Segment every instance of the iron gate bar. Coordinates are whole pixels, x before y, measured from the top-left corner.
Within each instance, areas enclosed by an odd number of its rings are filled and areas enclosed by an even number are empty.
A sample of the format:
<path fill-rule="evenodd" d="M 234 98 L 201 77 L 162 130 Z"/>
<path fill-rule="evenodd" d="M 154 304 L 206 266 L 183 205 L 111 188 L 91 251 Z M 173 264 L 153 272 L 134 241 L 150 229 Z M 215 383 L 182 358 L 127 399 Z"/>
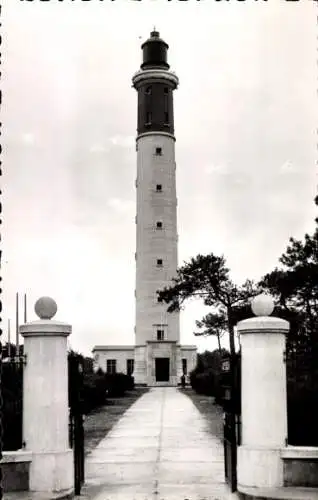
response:
<path fill-rule="evenodd" d="M 70 363 L 70 413 L 70 424 L 71 443 L 73 448 L 74 464 L 74 483 L 75 495 L 80 495 L 82 486 L 84 482 L 85 473 L 84 468 L 84 437 L 83 414 L 82 415 L 83 406 L 81 398 L 81 392 L 83 385 L 83 369 L 80 358 L 76 356 L 72 356 L 69 361 Z"/>
<path fill-rule="evenodd" d="M 224 430 L 224 464 L 225 478 L 231 488 L 231 492 L 237 491 L 237 447 L 240 442 L 241 438 L 240 416 L 241 410 L 241 391 L 240 368 L 240 354 L 236 354 L 225 357 L 222 362 L 224 399 L 223 397 L 224 420 L 223 424 Z"/>

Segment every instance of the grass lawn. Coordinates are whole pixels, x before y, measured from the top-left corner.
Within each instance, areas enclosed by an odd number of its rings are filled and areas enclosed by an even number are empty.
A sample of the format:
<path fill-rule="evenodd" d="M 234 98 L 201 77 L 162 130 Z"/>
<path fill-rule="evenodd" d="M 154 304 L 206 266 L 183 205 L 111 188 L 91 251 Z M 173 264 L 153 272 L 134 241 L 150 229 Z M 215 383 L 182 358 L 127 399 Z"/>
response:
<path fill-rule="evenodd" d="M 114 425 L 128 408 L 141 396 L 150 390 L 147 388 L 135 388 L 134 390 L 128 391 L 124 397 L 116 398 L 110 398 L 107 400 L 107 404 L 92 411 L 90 414 L 86 415 L 84 423 L 85 443 L 85 455 L 95 448 L 98 444 L 108 433 Z"/>
<path fill-rule="evenodd" d="M 221 406 L 214 404 L 214 397 L 198 394 L 190 387 L 186 387 L 185 389 L 178 389 L 189 398 L 204 417 L 208 421 L 210 430 L 212 435 L 216 436 L 223 440 L 223 409 Z"/>

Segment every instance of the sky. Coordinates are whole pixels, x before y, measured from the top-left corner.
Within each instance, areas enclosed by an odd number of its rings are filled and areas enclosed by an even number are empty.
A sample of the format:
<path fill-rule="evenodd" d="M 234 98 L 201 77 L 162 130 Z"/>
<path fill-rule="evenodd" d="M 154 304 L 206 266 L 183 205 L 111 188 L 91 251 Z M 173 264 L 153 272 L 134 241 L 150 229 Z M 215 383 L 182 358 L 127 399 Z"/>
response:
<path fill-rule="evenodd" d="M 301 238 L 314 227 L 315 207 L 313 200 L 317 191 L 316 152 L 317 106 L 316 25 L 317 3 L 307 0 L 292 2 L 277 0 L 216 1 L 118 0 L 26 2 L 9 0 L 2 6 L 3 172 L 3 216 L 2 237 L 3 315 L 5 338 L 7 321 L 10 317 L 12 336 L 15 329 L 15 293 L 20 292 L 22 321 L 22 295 L 28 295 L 28 320 L 35 320 L 34 303 L 42 295 L 54 297 L 58 306 L 56 319 L 73 325 L 70 346 L 89 356 L 94 345 L 134 343 L 135 233 L 135 204 L 137 96 L 130 80 L 141 64 L 141 43 L 147 38 L 154 25 L 169 45 L 169 64 L 179 77 L 180 85 L 174 93 L 178 208 L 179 264 L 200 253 L 224 255 L 234 281 L 240 284 L 247 278 L 257 279 L 274 269 L 291 236 Z M 210 311 L 199 300 L 188 304 L 181 316 L 181 343 L 197 344 L 200 350 L 216 348 L 215 340 L 194 337 L 195 322 Z"/>

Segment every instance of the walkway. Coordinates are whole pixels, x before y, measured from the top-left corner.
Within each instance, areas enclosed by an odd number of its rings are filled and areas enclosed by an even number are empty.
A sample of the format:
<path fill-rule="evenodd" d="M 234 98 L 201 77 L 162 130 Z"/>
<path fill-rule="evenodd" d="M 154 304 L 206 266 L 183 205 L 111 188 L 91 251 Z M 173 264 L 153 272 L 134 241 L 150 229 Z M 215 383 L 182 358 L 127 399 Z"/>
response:
<path fill-rule="evenodd" d="M 83 499 L 103 500 L 228 500 L 231 496 L 224 480 L 223 447 L 221 440 L 209 434 L 207 422 L 187 396 L 175 388 L 154 388 L 137 400 L 86 459 L 86 485 L 83 489 Z"/>

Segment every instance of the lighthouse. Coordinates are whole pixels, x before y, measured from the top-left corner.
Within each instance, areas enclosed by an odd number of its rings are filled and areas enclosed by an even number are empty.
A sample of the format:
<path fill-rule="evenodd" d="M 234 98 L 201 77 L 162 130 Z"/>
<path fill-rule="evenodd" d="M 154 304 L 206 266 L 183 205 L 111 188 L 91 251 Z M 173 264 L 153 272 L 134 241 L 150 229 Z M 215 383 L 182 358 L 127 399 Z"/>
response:
<path fill-rule="evenodd" d="M 177 205 L 176 184 L 175 137 L 174 122 L 173 93 L 177 89 L 179 81 L 175 73 L 171 71 L 167 61 L 168 45 L 160 36 L 159 32 L 154 29 L 147 40 L 142 45 L 142 62 L 140 68 L 133 76 L 132 83 L 137 92 L 137 128 L 136 145 L 137 165 L 136 188 L 136 244 L 135 261 L 136 269 L 134 346 L 115 346 L 103 345 L 92 348 L 96 366 L 110 373 L 123 372 L 134 376 L 135 384 L 148 386 L 179 385 L 182 374 L 187 376 L 196 364 L 196 345 L 180 346 L 179 312 L 167 313 L 167 303 L 158 302 L 157 291 L 169 286 L 176 275 L 178 263 Z"/>
<path fill-rule="evenodd" d="M 159 31 L 152 31 L 149 39 L 142 44 L 143 59 L 139 71 L 135 73 L 132 80 L 138 96 L 137 129 L 136 145 L 137 157 L 136 196 L 137 203 L 136 218 L 136 287 L 135 291 L 136 309 L 135 336 L 135 362 L 134 371 L 135 383 L 151 385 L 176 385 L 181 372 L 179 312 L 167 313 L 167 304 L 158 302 L 157 291 L 171 284 L 171 280 L 176 274 L 178 263 L 177 207 L 174 116 L 173 109 L 173 94 L 179 83 L 177 76 L 170 69 L 167 59 L 168 45 L 160 36 Z"/>

